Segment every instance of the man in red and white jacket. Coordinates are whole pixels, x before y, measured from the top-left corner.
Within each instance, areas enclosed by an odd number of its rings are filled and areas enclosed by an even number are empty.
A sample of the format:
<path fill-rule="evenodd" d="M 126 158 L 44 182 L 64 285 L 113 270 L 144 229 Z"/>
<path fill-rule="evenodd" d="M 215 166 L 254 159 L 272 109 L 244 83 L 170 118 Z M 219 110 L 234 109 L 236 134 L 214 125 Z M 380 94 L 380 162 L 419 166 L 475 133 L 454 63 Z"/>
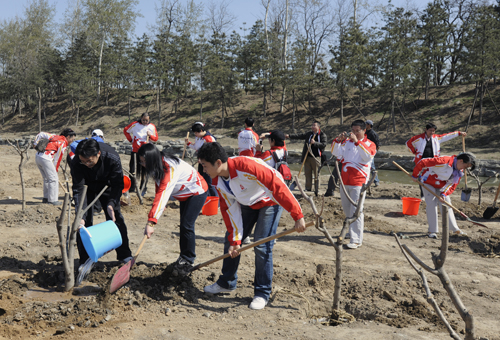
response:
<path fill-rule="evenodd" d="M 459 136 L 465 136 L 468 134 L 466 132 L 456 131 L 439 135 L 435 135 L 436 129 L 437 129 L 436 125 L 432 123 L 427 123 L 424 133 L 415 136 L 409 139 L 406 143 L 406 145 L 411 152 L 415 155 L 414 162 L 416 164 L 423 158 L 440 157 L 440 145 L 445 142 Z"/>
<path fill-rule="evenodd" d="M 245 118 L 245 129 L 240 131 L 238 134 L 238 150 L 240 156 L 247 156 L 254 157 L 256 150 L 256 145 L 259 144 L 259 135 L 253 130 L 254 120 L 251 118 Z"/>
<path fill-rule="evenodd" d="M 369 179 L 372 159 L 376 153 L 376 145 L 366 137 L 366 123 L 362 120 L 355 120 L 351 125 L 351 132 L 349 135 L 345 132 L 339 135 L 332 143 L 332 153 L 342 164 L 342 169 L 341 178 L 348 194 L 354 202 L 359 202 L 362 185 L 368 183 Z M 355 249 L 362 245 L 363 240 L 364 218 L 363 207 L 361 207 L 360 216 L 351 224 L 349 229 L 350 237 L 350 243 L 346 246 L 351 249 Z M 349 202 L 343 190 L 340 190 L 341 201 L 346 217 L 352 217 L 356 211 L 356 207 Z"/>
<path fill-rule="evenodd" d="M 129 166 L 129 171 L 133 174 L 135 166 L 135 156 L 140 147 L 149 141 L 157 142 L 158 136 L 157 130 L 154 124 L 150 122 L 150 117 L 148 113 L 144 113 L 139 120 L 133 122 L 126 126 L 123 131 L 128 141 L 132 143 L 132 151 Z M 135 178 L 141 178 L 142 168 L 138 163 L 137 165 L 135 174 Z M 145 193 L 147 182 L 145 185 L 142 179 L 141 182 L 141 187 L 145 187 L 142 193 L 143 197 Z M 130 190 L 135 190 L 135 186 L 136 184 L 133 178 Z"/>
<path fill-rule="evenodd" d="M 198 158 L 203 167 L 204 171 L 210 175 L 219 194 L 221 212 L 227 229 L 224 249 L 224 253 L 229 253 L 231 257 L 224 260 L 222 272 L 217 282 L 204 288 L 205 292 L 214 294 L 236 290 L 237 278 L 237 272 L 240 259 L 238 250 L 243 239 L 250 234 L 255 225 L 254 242 L 275 234 L 281 215 L 280 205 L 290 213 L 295 222 L 295 231 L 304 232 L 306 228 L 300 205 L 286 185 L 278 171 L 270 167 L 259 159 L 247 157 L 236 157 L 228 158 L 224 148 L 218 143 L 207 143 L 198 150 Z M 254 248 L 255 254 L 254 298 L 249 307 L 253 309 L 263 309 L 266 305 L 272 289 L 273 266 L 272 251 L 275 242 L 271 241 Z"/>
<path fill-rule="evenodd" d="M 48 203 L 54 205 L 61 205 L 62 203 L 58 201 L 58 177 L 57 173 L 62 159 L 67 146 L 73 142 L 77 134 L 71 128 L 66 128 L 61 133 L 61 135 L 57 135 L 44 132 L 40 132 L 35 138 L 33 145 L 35 146 L 43 139 L 48 139 L 49 141 L 44 152 L 37 152 L 35 159 L 35 161 L 43 177 L 43 198 L 42 203 Z"/>
<path fill-rule="evenodd" d="M 451 204 L 450 196 L 459 184 L 460 180 L 467 168 L 474 170 L 476 162 L 474 155 L 467 153 L 463 153 L 457 156 L 448 156 L 429 158 L 423 159 L 417 163 L 413 171 L 412 178 L 415 182 L 422 182 L 437 195 L 440 196 L 440 201 L 427 190 L 423 190 L 426 203 L 426 209 L 428 224 L 428 236 L 431 238 L 437 238 L 438 226 L 438 208 L 441 209 L 442 202 L 446 201 Z M 448 214 L 450 231 L 456 234 L 466 234 L 459 229 L 452 209 L 448 209 Z"/>

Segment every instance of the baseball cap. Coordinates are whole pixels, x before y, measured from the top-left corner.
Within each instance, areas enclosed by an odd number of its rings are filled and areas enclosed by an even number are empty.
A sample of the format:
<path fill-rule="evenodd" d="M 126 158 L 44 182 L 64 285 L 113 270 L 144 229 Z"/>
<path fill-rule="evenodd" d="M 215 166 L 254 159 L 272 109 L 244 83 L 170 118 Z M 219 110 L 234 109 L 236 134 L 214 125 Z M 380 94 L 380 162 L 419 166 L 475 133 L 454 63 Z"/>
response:
<path fill-rule="evenodd" d="M 285 134 L 280 130 L 273 130 L 267 137 L 273 140 L 278 140 L 283 141 L 287 138 L 285 138 Z"/>
<path fill-rule="evenodd" d="M 98 129 L 96 129 L 92 131 L 92 136 L 96 136 L 103 137 L 103 133 L 102 130 Z"/>
<path fill-rule="evenodd" d="M 370 124 L 369 125 L 373 126 L 374 124 L 372 120 L 368 120 L 364 123 L 366 124 Z"/>

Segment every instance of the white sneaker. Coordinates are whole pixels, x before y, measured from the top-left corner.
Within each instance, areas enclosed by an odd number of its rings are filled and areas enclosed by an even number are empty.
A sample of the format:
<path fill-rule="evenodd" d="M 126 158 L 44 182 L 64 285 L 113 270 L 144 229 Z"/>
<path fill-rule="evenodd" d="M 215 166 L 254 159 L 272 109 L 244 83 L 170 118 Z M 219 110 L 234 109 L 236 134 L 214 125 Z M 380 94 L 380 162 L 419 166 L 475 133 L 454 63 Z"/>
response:
<path fill-rule="evenodd" d="M 428 236 L 430 238 L 437 239 L 437 234 L 435 233 L 429 233 Z"/>
<path fill-rule="evenodd" d="M 243 239 L 242 243 L 245 244 L 250 244 L 251 242 L 251 240 L 249 236 L 248 236 L 244 239 Z"/>
<path fill-rule="evenodd" d="M 264 298 L 256 296 L 253 299 L 253 300 L 249 306 L 250 309 L 256 310 L 260 310 L 264 308 L 267 304 L 267 302 Z"/>
<path fill-rule="evenodd" d="M 458 235 L 467 236 L 467 233 L 461 230 L 458 230 L 454 232 L 453 231 L 452 235 Z"/>
<path fill-rule="evenodd" d="M 356 243 L 350 243 L 346 245 L 347 248 L 352 249 L 356 249 L 362 246 L 360 245 L 362 244 Z"/>
<path fill-rule="evenodd" d="M 212 294 L 216 294 L 221 293 L 230 292 L 233 290 L 231 289 L 227 289 L 220 286 L 216 283 L 214 283 L 214 284 L 207 286 L 204 287 L 204 292 Z"/>

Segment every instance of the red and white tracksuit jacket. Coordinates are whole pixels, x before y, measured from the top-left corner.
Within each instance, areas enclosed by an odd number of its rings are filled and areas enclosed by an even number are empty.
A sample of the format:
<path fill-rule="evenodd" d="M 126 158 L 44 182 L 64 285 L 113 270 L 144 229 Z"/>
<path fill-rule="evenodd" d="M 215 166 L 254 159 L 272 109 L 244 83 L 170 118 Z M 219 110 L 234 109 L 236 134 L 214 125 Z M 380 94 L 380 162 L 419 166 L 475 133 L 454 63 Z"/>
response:
<path fill-rule="evenodd" d="M 453 180 L 453 164 L 457 156 L 441 156 L 443 157 L 425 158 L 419 161 L 414 168 L 412 176 L 416 179 L 422 170 L 422 174 L 420 176 L 423 182 L 435 188 L 440 189 L 442 196 L 448 196 L 452 194 L 458 185 L 461 179 L 455 184 Z"/>
<path fill-rule="evenodd" d="M 208 190 L 208 185 L 201 175 L 190 165 L 182 160 L 177 163 L 173 160 L 165 157 L 163 159 L 163 167 L 165 175 L 162 181 L 156 181 L 155 186 L 156 192 L 152 208 L 149 213 L 148 217 L 148 221 L 156 223 L 162 214 L 170 197 L 172 197 L 180 201 L 186 201 L 189 197 L 202 194 Z"/>
<path fill-rule="evenodd" d="M 49 139 L 49 142 L 44 153 L 37 153 L 37 157 L 41 157 L 52 161 L 54 165 L 57 172 L 65 151 L 68 145 L 65 137 L 63 136 L 48 133 L 44 132 L 40 132 L 35 138 L 33 144 L 37 145 L 40 139 L 44 138 L 45 139 Z"/>
<path fill-rule="evenodd" d="M 344 185 L 357 186 L 361 186 L 368 182 L 369 178 L 372 158 L 376 155 L 376 145 L 365 136 L 364 139 L 355 143 L 351 139 L 346 139 L 342 142 L 334 139 L 331 150 L 332 154 L 337 157 L 338 160 L 342 162 L 342 173 L 341 177 Z"/>
<path fill-rule="evenodd" d="M 276 163 L 273 157 L 272 152 L 275 152 L 277 156 L 280 161 L 285 155 L 286 151 L 286 147 L 284 146 L 275 146 L 270 148 L 272 149 L 264 152 L 258 151 L 256 152 L 254 157 L 257 158 L 262 159 L 265 163 L 274 168 L 276 164 Z"/>
<path fill-rule="evenodd" d="M 149 140 L 155 142 L 158 140 L 158 136 L 157 131 L 155 125 L 151 123 L 144 125 L 139 121 L 134 121 L 125 127 L 123 131 L 128 141 L 132 143 L 132 152 L 136 153 L 142 145 L 147 143 L 147 138 L 148 134 L 146 133 L 150 132 Z"/>
<path fill-rule="evenodd" d="M 230 176 L 229 181 L 230 191 L 226 186 L 221 177 L 217 177 L 212 180 L 212 184 L 216 187 L 220 200 L 220 207 L 223 219 L 229 234 L 228 239 L 231 245 L 240 245 L 243 231 L 243 224 L 240 204 L 249 206 L 253 209 L 257 210 L 264 207 L 279 204 L 291 214 L 292 218 L 296 221 L 303 217 L 300 205 L 288 188 L 279 172 L 265 163 L 260 159 L 243 156 L 238 156 L 227 159 L 227 163 Z"/>
<path fill-rule="evenodd" d="M 252 128 L 246 128 L 238 133 L 238 151 L 240 156 L 248 156 L 253 157 L 256 151 L 255 147 L 259 142 L 259 135 L 255 132 L 254 132 Z"/>
<path fill-rule="evenodd" d="M 216 140 L 214 136 L 210 133 L 207 131 L 205 135 L 202 137 L 201 138 L 197 137 L 196 136 L 195 141 L 194 143 L 188 142 L 188 144 L 187 145 L 192 149 L 196 151 L 201 148 L 204 143 L 207 142 L 207 143 L 216 142 Z"/>
<path fill-rule="evenodd" d="M 416 164 L 422 159 L 422 155 L 424 151 L 427 142 L 425 133 L 411 137 L 406 143 L 406 145 L 410 151 L 415 155 L 414 162 Z M 434 154 L 434 157 L 440 157 L 440 144 L 444 142 L 448 141 L 456 137 L 460 136 L 460 131 L 453 132 L 439 135 L 432 135 L 431 139 L 432 141 L 432 146 Z"/>

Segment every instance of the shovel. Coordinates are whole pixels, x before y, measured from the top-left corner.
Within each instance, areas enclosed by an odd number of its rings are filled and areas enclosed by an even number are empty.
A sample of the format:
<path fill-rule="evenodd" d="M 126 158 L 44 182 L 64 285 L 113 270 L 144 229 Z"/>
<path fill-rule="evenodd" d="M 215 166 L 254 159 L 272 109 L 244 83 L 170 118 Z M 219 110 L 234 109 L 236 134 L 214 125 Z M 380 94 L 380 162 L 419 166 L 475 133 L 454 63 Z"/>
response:
<path fill-rule="evenodd" d="M 110 286 L 110 293 L 113 293 L 127 283 L 130 279 L 130 272 L 131 268 L 134 264 L 144 244 L 147 239 L 147 235 L 144 235 L 142 242 L 141 242 L 137 251 L 132 260 L 131 260 L 120 268 L 115 274 L 112 279 Z"/>
<path fill-rule="evenodd" d="M 185 141 L 184 146 L 182 157 L 182 160 L 184 160 L 185 153 L 186 151 L 187 144 Z M 187 138 L 189 138 L 189 132 L 188 130 L 186 137 Z"/>
<path fill-rule="evenodd" d="M 297 179 L 298 179 L 303 168 L 308 155 L 308 151 L 305 156 L 300 169 L 298 174 Z M 293 190 L 294 190 L 297 184 L 296 181 L 293 181 L 290 185 L 289 189 L 292 191 Z"/>
<path fill-rule="evenodd" d="M 462 212 L 449 203 L 445 201 L 443 203 L 458 213 L 465 219 L 469 222 L 485 228 L 489 228 L 487 226 L 478 222 L 472 220 L 466 215 Z M 418 184 L 429 192 L 438 199 L 440 200 L 440 196 L 436 194 L 430 189 L 425 185 L 422 182 L 418 181 Z M 412 177 L 412 175 L 407 172 L 407 171 L 394 161 L 392 163 L 395 165 L 409 176 Z"/>
<path fill-rule="evenodd" d="M 236 250 L 240 253 L 244 251 L 255 247 L 259 245 L 281 237 L 292 233 L 295 231 L 295 227 L 282 232 L 262 239 L 256 242 L 247 245 Z M 201 268 L 209 265 L 213 263 L 224 259 L 230 257 L 229 253 L 227 253 L 197 265 L 190 268 L 189 271 L 190 272 L 197 270 Z M 315 225 L 315 221 L 306 223 L 306 228 Z"/>
<path fill-rule="evenodd" d="M 462 190 L 461 195 L 461 200 L 465 202 L 467 202 L 470 200 L 471 194 L 471 189 L 467 187 L 467 169 L 464 170 L 465 180 L 465 189 Z M 465 154 L 465 136 L 462 135 L 462 139 L 463 151 Z"/>
<path fill-rule="evenodd" d="M 500 208 L 496 207 L 496 203 L 500 192 L 500 183 L 497 189 L 493 204 L 493 206 L 489 207 L 487 207 L 483 214 L 483 218 L 487 219 L 491 219 L 493 216 L 499 209 Z"/>

